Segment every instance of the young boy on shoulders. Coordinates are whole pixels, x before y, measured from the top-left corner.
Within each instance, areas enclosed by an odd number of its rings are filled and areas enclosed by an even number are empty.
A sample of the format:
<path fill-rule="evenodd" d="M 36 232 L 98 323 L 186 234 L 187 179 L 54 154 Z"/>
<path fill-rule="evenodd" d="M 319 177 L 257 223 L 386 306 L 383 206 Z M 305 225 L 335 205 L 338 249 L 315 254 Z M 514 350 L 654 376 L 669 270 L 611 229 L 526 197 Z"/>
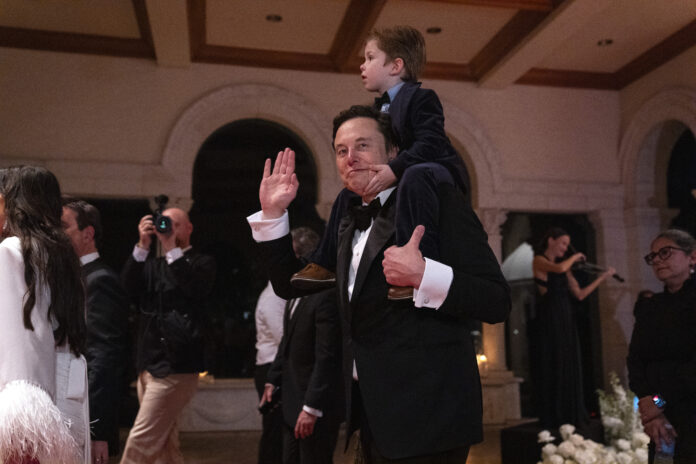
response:
<path fill-rule="evenodd" d="M 364 51 L 364 61 L 360 68 L 362 81 L 366 90 L 381 94 L 375 101 L 374 108 L 390 114 L 392 126 L 400 142 L 400 150 L 397 157 L 383 165 L 372 165 L 374 175 L 367 187 L 368 191 L 375 194 L 398 183 L 399 187 L 396 191 L 396 246 L 403 246 L 408 242 L 416 226 L 420 224 L 425 225 L 425 234 L 420 243 L 420 249 L 424 257 L 438 260 L 440 256 L 437 228 L 440 212 L 431 207 L 438 204 L 438 188 L 443 184 L 453 185 L 462 190 L 470 208 L 469 179 L 465 165 L 445 134 L 443 109 L 437 94 L 432 90 L 423 88 L 417 80 L 426 63 L 425 41 L 421 33 L 408 25 L 372 31 L 367 39 Z M 293 285 L 308 287 L 333 285 L 335 275 L 324 267 L 330 267 L 331 261 L 325 261 L 323 257 L 335 257 L 339 218 L 344 216 L 354 194 L 345 189 L 337 197 L 327 231 L 312 264 L 295 275 Z M 410 298 L 413 289 L 394 289 L 389 294 L 392 299 Z"/>

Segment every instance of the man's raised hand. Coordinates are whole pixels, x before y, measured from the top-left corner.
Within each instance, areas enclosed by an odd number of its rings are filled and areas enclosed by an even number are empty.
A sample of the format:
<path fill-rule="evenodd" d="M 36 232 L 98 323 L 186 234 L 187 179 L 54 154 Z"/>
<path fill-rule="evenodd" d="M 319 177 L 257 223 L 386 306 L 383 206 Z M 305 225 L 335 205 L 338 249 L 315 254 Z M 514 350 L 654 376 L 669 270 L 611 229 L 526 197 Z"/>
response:
<path fill-rule="evenodd" d="M 281 217 L 286 209 L 296 196 L 299 185 L 295 172 L 295 152 L 287 147 L 285 150 L 278 153 L 275 163 L 271 172 L 271 159 L 266 159 L 262 180 L 260 185 L 259 196 L 261 206 L 264 218 L 271 219 Z"/>

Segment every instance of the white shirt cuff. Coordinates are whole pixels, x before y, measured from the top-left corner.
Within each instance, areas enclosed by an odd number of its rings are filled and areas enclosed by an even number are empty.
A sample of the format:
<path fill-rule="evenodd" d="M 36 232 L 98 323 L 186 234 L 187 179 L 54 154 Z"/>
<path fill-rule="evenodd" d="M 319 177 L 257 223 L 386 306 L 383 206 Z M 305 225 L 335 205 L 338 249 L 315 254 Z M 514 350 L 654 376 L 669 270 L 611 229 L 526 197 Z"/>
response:
<path fill-rule="evenodd" d="M 322 411 L 315 409 L 305 405 L 303 405 L 303 411 L 307 412 L 308 413 L 317 417 L 322 417 L 323 415 Z"/>
<path fill-rule="evenodd" d="M 183 251 L 180 247 L 176 247 L 171 250 L 165 253 L 166 260 L 168 264 L 170 264 L 184 255 Z"/>
<path fill-rule="evenodd" d="M 145 262 L 149 253 L 149 250 L 148 250 L 141 248 L 137 245 L 135 245 L 132 255 L 135 261 L 138 262 Z"/>
<path fill-rule="evenodd" d="M 262 210 L 247 217 L 247 220 L 252 230 L 252 236 L 256 242 L 261 242 L 273 240 L 280 238 L 290 233 L 288 212 L 286 210 L 282 216 L 278 218 L 268 219 L 264 218 Z"/>
<path fill-rule="evenodd" d="M 414 289 L 414 294 L 413 298 L 415 307 L 423 307 L 437 309 L 443 304 L 448 294 L 453 278 L 453 271 L 451 267 L 425 257 L 426 265 L 421 284 L 419 289 Z"/>

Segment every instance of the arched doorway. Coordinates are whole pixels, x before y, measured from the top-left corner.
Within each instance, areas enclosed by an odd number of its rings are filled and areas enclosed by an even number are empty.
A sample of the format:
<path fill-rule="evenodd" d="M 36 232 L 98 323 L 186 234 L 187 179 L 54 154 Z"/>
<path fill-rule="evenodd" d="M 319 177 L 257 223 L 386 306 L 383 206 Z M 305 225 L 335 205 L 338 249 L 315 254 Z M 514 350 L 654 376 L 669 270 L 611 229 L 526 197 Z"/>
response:
<path fill-rule="evenodd" d="M 674 145 L 669 161 L 666 181 L 667 207 L 675 209 L 679 209 L 679 213 L 671 221 L 671 226 L 683 229 L 696 236 L 696 139 L 690 130 L 684 129 Z"/>
<path fill-rule="evenodd" d="M 296 170 L 300 185 L 297 198 L 290 207 L 291 227 L 308 226 L 322 234 L 324 225 L 315 208 L 317 201 L 317 170 L 312 153 L 302 139 L 282 125 L 264 119 L 242 119 L 223 126 L 210 135 L 201 146 L 195 161 L 193 171 L 192 197 L 194 202 L 190 215 L 194 225 L 193 244 L 203 252 L 215 256 L 218 270 L 209 316 L 207 359 L 208 371 L 217 377 L 252 377 L 255 358 L 254 312 L 256 301 L 267 280 L 265 272 L 260 266 L 257 247 L 251 236 L 245 217 L 260 209 L 258 190 L 266 157 L 274 158 L 278 151 L 291 146 L 296 152 Z"/>

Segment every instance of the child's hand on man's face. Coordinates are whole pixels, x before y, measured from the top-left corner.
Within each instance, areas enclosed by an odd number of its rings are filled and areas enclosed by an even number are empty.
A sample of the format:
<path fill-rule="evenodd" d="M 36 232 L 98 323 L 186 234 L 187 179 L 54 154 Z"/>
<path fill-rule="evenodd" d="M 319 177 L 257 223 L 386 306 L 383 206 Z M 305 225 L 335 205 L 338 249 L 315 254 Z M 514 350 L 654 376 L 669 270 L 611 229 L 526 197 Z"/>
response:
<path fill-rule="evenodd" d="M 379 164 L 377 165 L 371 165 L 370 168 L 374 173 L 366 188 L 363 196 L 368 195 L 375 195 L 387 188 L 396 184 L 397 178 L 396 176 L 388 164 Z"/>

